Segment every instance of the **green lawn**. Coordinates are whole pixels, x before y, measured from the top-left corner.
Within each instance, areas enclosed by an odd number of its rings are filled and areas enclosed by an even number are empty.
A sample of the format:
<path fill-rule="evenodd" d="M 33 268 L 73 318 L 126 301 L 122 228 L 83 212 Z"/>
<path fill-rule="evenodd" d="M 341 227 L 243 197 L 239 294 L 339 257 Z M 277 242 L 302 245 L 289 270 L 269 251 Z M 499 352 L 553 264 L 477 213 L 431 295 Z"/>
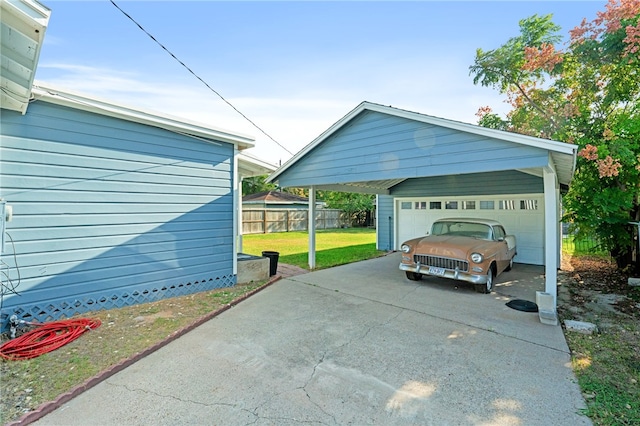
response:
<path fill-rule="evenodd" d="M 316 270 L 380 256 L 384 252 L 376 250 L 375 240 L 376 234 L 374 229 L 356 228 L 343 229 L 319 230 L 316 233 Z M 308 269 L 308 232 L 285 232 L 281 233 L 243 235 L 243 252 L 248 254 L 261 255 L 262 251 L 275 251 L 280 253 L 279 262 L 294 265 Z"/>

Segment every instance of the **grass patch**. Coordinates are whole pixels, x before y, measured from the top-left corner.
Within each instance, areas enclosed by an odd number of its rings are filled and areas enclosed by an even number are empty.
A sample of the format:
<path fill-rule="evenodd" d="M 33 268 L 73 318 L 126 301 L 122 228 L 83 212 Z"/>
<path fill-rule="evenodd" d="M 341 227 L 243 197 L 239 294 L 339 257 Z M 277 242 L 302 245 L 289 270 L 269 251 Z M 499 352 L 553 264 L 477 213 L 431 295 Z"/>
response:
<path fill-rule="evenodd" d="M 367 244 L 316 251 L 316 269 L 321 269 L 355 262 L 380 256 L 382 252 L 376 249 L 375 243 Z M 308 252 L 281 256 L 280 261 L 303 268 L 308 268 Z"/>
<path fill-rule="evenodd" d="M 577 333 L 567 333 L 566 337 L 573 354 L 572 365 L 587 404 L 586 413 L 596 425 L 640 425 L 640 354 L 637 349 L 640 345 L 640 328 L 637 323 L 630 322 L 614 327 L 607 327 L 603 332 L 592 335 L 585 335 Z"/>
<path fill-rule="evenodd" d="M 359 228 L 320 230 L 316 232 L 316 269 L 321 269 L 373 258 L 385 253 L 376 249 L 376 233 L 375 229 Z M 243 252 L 254 255 L 261 255 L 262 251 L 276 251 L 280 253 L 279 262 L 290 264 L 303 268 L 308 268 L 308 232 L 290 232 L 286 233 L 256 234 L 243 236 Z"/>

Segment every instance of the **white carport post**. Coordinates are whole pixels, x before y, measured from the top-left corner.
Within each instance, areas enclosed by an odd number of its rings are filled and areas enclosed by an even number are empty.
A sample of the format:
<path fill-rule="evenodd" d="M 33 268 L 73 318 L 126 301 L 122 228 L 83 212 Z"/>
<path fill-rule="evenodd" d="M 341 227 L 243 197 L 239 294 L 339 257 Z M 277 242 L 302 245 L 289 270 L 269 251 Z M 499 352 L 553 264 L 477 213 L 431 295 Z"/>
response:
<path fill-rule="evenodd" d="M 242 253 L 243 247 L 243 224 L 242 201 L 242 190 L 243 176 L 239 176 L 238 181 L 238 185 L 236 191 L 239 199 L 237 205 L 238 218 L 237 223 L 237 249 L 236 253 Z"/>
<path fill-rule="evenodd" d="M 239 218 L 239 208 L 241 208 L 242 186 L 239 171 L 239 160 L 238 162 L 239 151 L 237 145 L 235 147 L 234 145 L 232 178 L 236 188 L 231 188 L 233 195 L 233 226 L 234 234 L 236 234 L 238 229 L 242 226 L 241 221 Z M 232 267 L 232 273 L 236 276 L 238 272 L 237 257 L 239 246 L 241 250 L 241 244 L 237 235 L 233 235 L 232 242 L 232 254 L 233 258 Z"/>
<path fill-rule="evenodd" d="M 315 219 L 316 207 L 316 190 L 314 185 L 309 188 L 309 196 L 308 203 L 309 201 L 308 216 L 308 234 L 309 242 L 308 263 L 311 270 L 315 269 L 316 261 L 316 223 Z"/>
<path fill-rule="evenodd" d="M 540 318 L 544 323 L 557 325 L 556 300 L 557 296 L 558 242 L 558 204 L 557 177 L 554 169 L 552 163 L 548 166 L 543 168 L 544 204 L 545 204 L 544 218 L 545 240 L 545 292 L 542 294 L 537 294 L 537 302 L 540 309 Z"/>

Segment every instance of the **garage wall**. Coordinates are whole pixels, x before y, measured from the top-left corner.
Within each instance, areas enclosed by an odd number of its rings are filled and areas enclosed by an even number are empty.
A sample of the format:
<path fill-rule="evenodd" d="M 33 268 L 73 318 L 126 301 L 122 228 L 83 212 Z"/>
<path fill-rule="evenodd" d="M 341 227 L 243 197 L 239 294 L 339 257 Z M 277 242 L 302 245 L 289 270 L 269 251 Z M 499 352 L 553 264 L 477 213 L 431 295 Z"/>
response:
<path fill-rule="evenodd" d="M 150 126 L 37 101 L 30 105 L 26 115 L 3 110 L 1 118 L 2 143 L 0 147 L 2 188 L 0 194 L 14 209 L 14 220 L 6 225 L 14 243 L 18 267 L 13 262 L 12 250 L 2 260 L 13 266 L 8 272 L 16 284 L 19 267 L 19 295 L 5 296 L 2 316 L 16 312 L 22 318 L 31 318 L 42 321 L 92 310 L 128 305 L 235 284 L 233 265 L 233 145 L 228 143 L 206 142 Z"/>
<path fill-rule="evenodd" d="M 376 230 L 377 236 L 377 250 L 394 250 L 395 232 L 395 220 L 394 197 L 386 195 L 378 195 L 377 198 Z"/>

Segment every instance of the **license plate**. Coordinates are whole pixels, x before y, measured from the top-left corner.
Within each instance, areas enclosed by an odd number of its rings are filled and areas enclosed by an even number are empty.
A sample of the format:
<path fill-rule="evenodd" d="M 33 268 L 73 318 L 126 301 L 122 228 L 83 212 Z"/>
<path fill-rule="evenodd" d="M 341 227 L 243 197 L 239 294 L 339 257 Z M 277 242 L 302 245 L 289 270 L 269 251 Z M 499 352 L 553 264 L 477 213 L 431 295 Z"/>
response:
<path fill-rule="evenodd" d="M 433 267 L 430 266 L 428 272 L 430 275 L 443 276 L 444 276 L 445 272 L 445 268 Z"/>

